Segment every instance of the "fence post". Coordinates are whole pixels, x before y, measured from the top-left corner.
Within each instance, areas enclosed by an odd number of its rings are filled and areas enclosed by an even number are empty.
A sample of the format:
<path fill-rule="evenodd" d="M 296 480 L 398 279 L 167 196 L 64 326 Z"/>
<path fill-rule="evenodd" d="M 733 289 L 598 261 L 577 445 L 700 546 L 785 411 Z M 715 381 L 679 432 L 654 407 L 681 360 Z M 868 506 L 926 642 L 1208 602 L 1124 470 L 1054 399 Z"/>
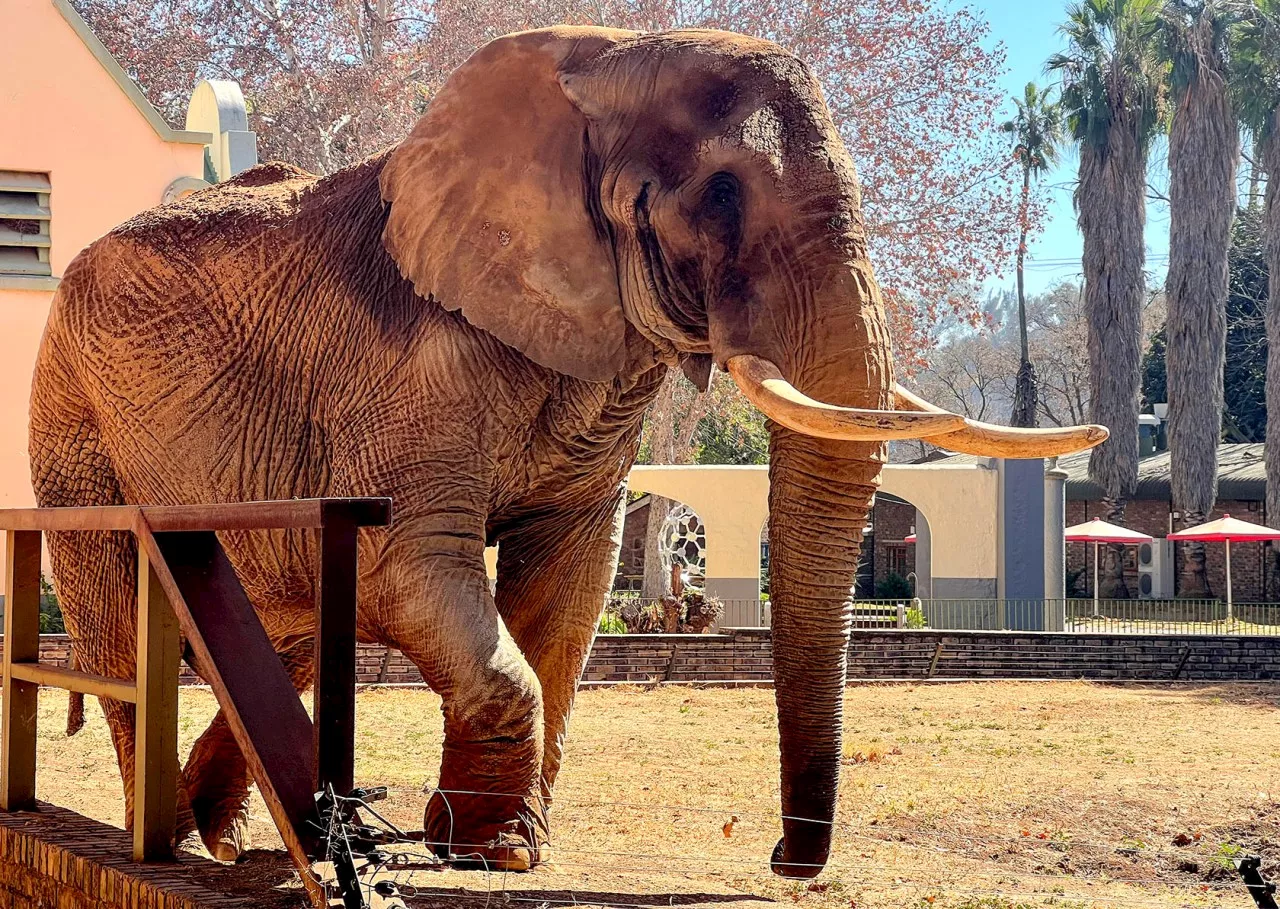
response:
<path fill-rule="evenodd" d="M 315 768 L 314 789 L 318 791 L 331 784 L 338 795 L 346 795 L 353 787 L 354 770 L 356 621 L 357 563 L 357 526 L 336 518 L 325 523 L 320 532 L 319 594 L 316 606 L 315 675 L 313 696 Z"/>
<path fill-rule="evenodd" d="M 176 800 L 178 785 L 177 727 L 180 642 L 177 617 L 144 548 L 140 546 L 138 554 L 138 614 L 135 725 L 133 857 L 135 861 L 154 861 L 173 857 L 171 845 L 176 823 Z"/>
<path fill-rule="evenodd" d="M 5 635 L 3 655 L 3 705 L 0 720 L 0 811 L 28 810 L 35 808 L 36 732 L 39 687 L 37 683 L 14 680 L 11 667 L 14 662 L 36 662 L 39 657 L 39 620 L 41 537 L 40 531 L 8 531 L 6 537 Z"/>

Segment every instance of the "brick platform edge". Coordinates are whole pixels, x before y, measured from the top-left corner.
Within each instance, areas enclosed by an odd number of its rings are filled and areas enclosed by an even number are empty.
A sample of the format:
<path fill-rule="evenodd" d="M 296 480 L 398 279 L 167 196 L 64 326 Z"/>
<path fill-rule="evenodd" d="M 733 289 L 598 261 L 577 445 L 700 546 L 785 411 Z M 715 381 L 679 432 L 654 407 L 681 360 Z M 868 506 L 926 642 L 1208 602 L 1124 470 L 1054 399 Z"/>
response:
<path fill-rule="evenodd" d="M 96 822 L 71 811 L 42 803 L 38 812 L 0 813 L 0 905 L 8 909 L 251 909 L 254 900 L 217 893 L 199 881 L 222 868 L 212 861 L 184 853 L 179 862 L 143 865 L 130 862 L 131 838 L 125 831 Z"/>
<path fill-rule="evenodd" d="M 849 679 L 968 679 L 1001 678 L 1225 681 L 1280 679 L 1280 636 L 1133 635 L 889 630 L 855 630 L 849 647 Z M 597 638 L 584 675 L 584 686 L 624 682 L 767 683 L 772 680 L 770 637 L 766 629 L 737 629 L 714 635 L 602 635 Z M 360 684 L 419 684 L 422 680 L 417 670 L 400 652 L 377 645 L 360 645 L 357 657 L 357 679 Z M 65 635 L 42 636 L 42 660 L 66 666 L 69 642 Z M 200 681 L 184 667 L 183 682 Z"/>

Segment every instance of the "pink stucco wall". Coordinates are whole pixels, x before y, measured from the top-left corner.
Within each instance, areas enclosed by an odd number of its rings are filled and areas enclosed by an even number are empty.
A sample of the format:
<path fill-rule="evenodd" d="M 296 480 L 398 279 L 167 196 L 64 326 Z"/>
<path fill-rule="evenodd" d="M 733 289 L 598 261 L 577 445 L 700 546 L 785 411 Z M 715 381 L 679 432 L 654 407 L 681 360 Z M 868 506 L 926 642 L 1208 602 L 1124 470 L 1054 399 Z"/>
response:
<path fill-rule="evenodd" d="M 102 66 L 51 0 L 4 0 L 3 26 L 0 30 L 0 170 L 48 172 L 51 182 L 51 268 L 56 277 L 84 246 L 135 213 L 160 203 L 164 189 L 177 177 L 203 175 L 203 146 L 164 141 Z M 53 292 L 0 288 L 0 508 L 32 503 L 26 452 L 27 410 L 32 366 Z"/>

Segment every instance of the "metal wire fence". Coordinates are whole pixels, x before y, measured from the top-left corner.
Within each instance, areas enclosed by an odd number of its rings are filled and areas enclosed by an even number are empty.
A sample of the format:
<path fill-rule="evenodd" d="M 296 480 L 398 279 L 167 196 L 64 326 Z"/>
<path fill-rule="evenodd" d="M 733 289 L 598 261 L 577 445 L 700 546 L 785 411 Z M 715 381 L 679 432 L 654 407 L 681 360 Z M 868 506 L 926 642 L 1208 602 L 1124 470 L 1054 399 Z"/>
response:
<path fill-rule="evenodd" d="M 382 904 L 378 895 L 434 905 L 440 900 L 473 900 L 479 905 L 601 906 L 642 909 L 698 899 L 682 894 L 653 895 L 653 885 L 674 875 L 686 881 L 717 881 L 730 894 L 761 901 L 771 875 L 760 859 L 755 841 L 736 845 L 733 828 L 776 830 L 784 816 L 744 806 L 672 805 L 555 798 L 560 822 L 600 824 L 608 831 L 656 822 L 669 832 L 671 842 L 639 848 L 599 835 L 585 845 L 556 844 L 552 864 L 559 878 L 555 892 L 527 889 L 480 858 L 476 883 L 458 888 L 456 879 L 432 881 L 433 874 L 490 846 L 455 837 L 451 826 L 440 841 L 402 829 L 363 799 L 338 799 L 365 816 L 359 828 L 329 814 L 330 872 L 318 867 L 331 898 L 340 897 L 343 864 L 351 887 L 372 906 Z M 821 884 L 792 887 L 792 898 L 838 889 L 848 897 L 866 891 L 901 897 L 901 905 L 931 905 L 937 896 L 970 900 L 965 906 L 1017 907 L 1039 905 L 1142 907 L 1202 907 L 1244 903 L 1246 890 L 1233 871 L 1238 847 L 1206 837 L 1168 848 L 1131 840 L 1087 839 L 1060 832 L 1052 834 L 986 832 L 979 843 L 915 841 L 901 832 L 878 832 L 848 822 L 809 821 L 833 826 L 835 853 Z M 447 807 L 455 797 L 525 798 L 519 795 L 428 788 L 424 791 L 392 787 L 391 801 L 419 802 L 425 795 L 441 799 Z M 961 879 L 939 879 L 939 855 L 951 855 Z M 602 893 L 591 882 L 603 875 L 615 892 Z"/>

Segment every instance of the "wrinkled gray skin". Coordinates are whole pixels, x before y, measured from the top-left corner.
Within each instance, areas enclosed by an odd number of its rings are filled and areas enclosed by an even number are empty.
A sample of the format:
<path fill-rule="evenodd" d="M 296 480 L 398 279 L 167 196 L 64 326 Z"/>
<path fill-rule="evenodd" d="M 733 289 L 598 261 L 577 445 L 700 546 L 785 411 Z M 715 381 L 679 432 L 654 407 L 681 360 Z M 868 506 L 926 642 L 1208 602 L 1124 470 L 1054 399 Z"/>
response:
<path fill-rule="evenodd" d="M 359 636 L 402 649 L 444 701 L 445 746 L 439 784 L 445 790 L 515 793 L 515 799 L 457 794 L 427 806 L 428 833 L 475 848 L 498 868 L 536 863 L 573 697 L 616 562 L 618 515 L 644 412 L 670 365 L 705 383 L 708 365 L 743 353 L 769 358 L 798 389 L 833 404 L 888 409 L 891 371 L 884 313 L 868 261 L 856 176 L 812 77 L 796 58 L 765 42 L 710 31 L 658 34 L 562 29 L 499 39 L 453 76 L 413 136 L 395 150 L 320 180 L 274 164 L 127 223 L 93 245 L 66 269 L 35 370 L 31 431 L 32 474 L 41 506 L 210 502 L 352 495 L 392 496 L 394 526 L 361 536 Z M 864 521 L 883 461 L 880 445 L 812 439 L 772 425 L 770 478 L 774 661 L 780 731 L 783 826 L 774 870 L 803 877 L 816 874 L 828 857 L 841 754 L 841 707 L 852 588 Z M 127 535 L 52 535 L 53 568 L 81 669 L 128 678 L 133 665 L 135 551 Z M 227 551 L 298 687 L 308 684 L 315 548 L 307 534 L 226 534 Z M 237 855 L 248 774 L 221 715 L 196 746 L 184 773 L 183 816 L 221 858 Z M 130 794 L 134 730 L 128 705 L 103 702 Z M 501 543 L 497 595 L 491 597 L 481 555 L 485 544 Z"/>

